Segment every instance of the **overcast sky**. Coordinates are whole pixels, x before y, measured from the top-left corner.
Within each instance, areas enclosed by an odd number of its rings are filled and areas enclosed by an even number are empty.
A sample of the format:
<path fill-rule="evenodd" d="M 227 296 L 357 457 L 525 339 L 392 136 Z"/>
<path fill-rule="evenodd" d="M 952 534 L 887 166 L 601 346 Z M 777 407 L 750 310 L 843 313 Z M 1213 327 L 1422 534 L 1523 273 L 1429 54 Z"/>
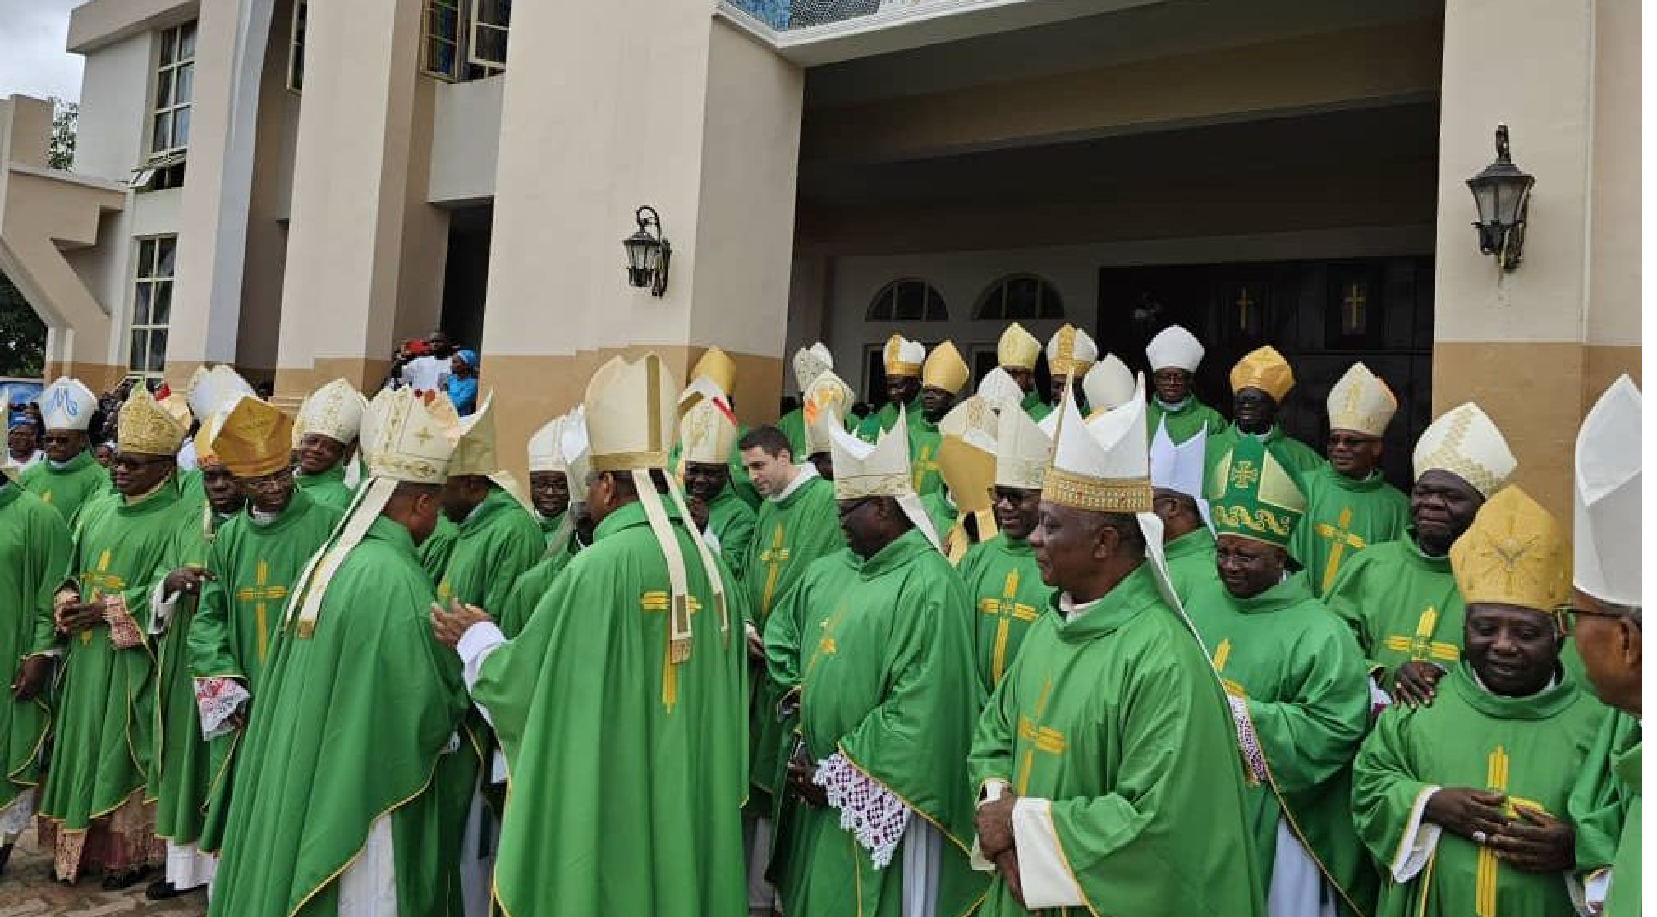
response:
<path fill-rule="evenodd" d="M 79 101 L 82 75 L 83 59 L 64 50 L 70 10 L 85 0 L 0 0 L 0 98 L 15 93 Z"/>

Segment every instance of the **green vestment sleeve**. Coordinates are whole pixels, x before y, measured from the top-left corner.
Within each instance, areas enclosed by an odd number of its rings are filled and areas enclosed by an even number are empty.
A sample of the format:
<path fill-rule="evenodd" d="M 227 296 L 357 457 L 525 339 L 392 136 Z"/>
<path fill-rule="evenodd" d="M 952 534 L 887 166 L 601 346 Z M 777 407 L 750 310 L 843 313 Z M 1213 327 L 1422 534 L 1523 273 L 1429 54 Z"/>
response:
<path fill-rule="evenodd" d="M 1578 775 L 1567 807 L 1576 833 L 1576 852 L 1578 869 L 1585 877 L 1611 866 L 1628 812 L 1631 792 L 1614 770 L 1614 761 L 1640 740 L 1639 720 L 1621 711 L 1607 711 Z"/>
<path fill-rule="evenodd" d="M 755 512 L 729 487 L 709 506 L 709 528 L 718 540 L 721 555 L 737 580 L 730 585 L 731 592 L 738 591 L 746 573 L 746 566 L 755 532 Z"/>
<path fill-rule="evenodd" d="M 8 614 L 0 628 L 0 659 L 9 660 L 10 678 L 16 678 L 24 657 L 50 649 L 53 639 L 50 623 L 52 596 L 67 570 L 72 544 L 67 524 L 53 508 L 15 485 L 0 484 L 0 605 Z M 39 783 L 41 749 L 47 734 L 50 687 L 45 685 L 36 697 L 25 702 L 9 695 L 0 704 L 0 763 L 4 768 L 4 780 L 0 782 L 0 808 L 11 805 L 19 793 Z"/>

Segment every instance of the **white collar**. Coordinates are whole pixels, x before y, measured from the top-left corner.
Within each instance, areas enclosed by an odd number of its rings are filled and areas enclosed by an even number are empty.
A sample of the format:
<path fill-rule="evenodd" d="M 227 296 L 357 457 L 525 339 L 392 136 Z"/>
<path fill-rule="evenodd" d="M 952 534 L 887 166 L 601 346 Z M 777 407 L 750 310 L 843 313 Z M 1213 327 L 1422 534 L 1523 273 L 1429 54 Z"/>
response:
<path fill-rule="evenodd" d="M 1061 592 L 1058 597 L 1058 608 L 1065 616 L 1067 622 L 1077 619 L 1089 611 L 1102 600 L 1104 596 L 1077 606 L 1068 592 Z"/>
<path fill-rule="evenodd" d="M 1190 400 L 1191 396 L 1189 396 L 1176 403 L 1169 403 L 1162 400 L 1159 396 L 1155 399 L 1158 405 L 1165 411 L 1172 412 L 1176 412 L 1185 406 Z"/>
<path fill-rule="evenodd" d="M 273 512 L 261 511 L 255 508 L 249 507 L 249 517 L 253 525 L 260 527 L 266 527 L 275 522 L 281 515 L 280 511 Z"/>
<path fill-rule="evenodd" d="M 783 491 L 769 499 L 773 502 L 780 502 L 788 498 L 807 482 L 819 476 L 814 463 L 808 461 L 794 466 L 796 470 L 796 474 L 793 480 L 785 487 Z"/>

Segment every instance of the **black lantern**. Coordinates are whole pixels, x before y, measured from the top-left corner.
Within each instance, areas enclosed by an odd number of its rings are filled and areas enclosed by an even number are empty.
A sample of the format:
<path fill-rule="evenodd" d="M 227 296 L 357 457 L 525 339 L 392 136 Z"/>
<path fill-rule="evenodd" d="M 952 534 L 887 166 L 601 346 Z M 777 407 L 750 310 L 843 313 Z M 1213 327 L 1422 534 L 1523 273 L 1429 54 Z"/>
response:
<path fill-rule="evenodd" d="M 1512 272 L 1520 264 L 1530 193 L 1536 179 L 1515 166 L 1510 159 L 1508 129 L 1504 123 L 1496 128 L 1497 159 L 1466 182 L 1474 196 L 1479 220 L 1473 224 L 1478 232 L 1480 250 L 1483 254 L 1496 255 L 1503 270 Z"/>
<path fill-rule="evenodd" d="M 672 250 L 670 242 L 663 236 L 660 218 L 654 208 L 647 205 L 637 208 L 635 215 L 639 230 L 622 241 L 627 255 L 629 283 L 632 287 L 649 287 L 653 296 L 660 297 L 664 295 L 667 284 Z"/>

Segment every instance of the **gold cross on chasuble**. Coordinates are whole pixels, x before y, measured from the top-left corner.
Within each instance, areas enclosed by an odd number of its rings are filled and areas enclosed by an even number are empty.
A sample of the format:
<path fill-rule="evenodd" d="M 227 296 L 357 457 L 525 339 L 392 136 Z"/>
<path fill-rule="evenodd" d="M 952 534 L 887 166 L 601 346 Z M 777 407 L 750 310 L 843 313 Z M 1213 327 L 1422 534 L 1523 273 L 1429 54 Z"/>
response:
<path fill-rule="evenodd" d="M 1224 638 L 1216 647 L 1212 655 L 1212 660 L 1214 668 L 1217 673 L 1223 673 L 1232 651 L 1232 641 L 1228 638 Z M 1237 697 L 1246 697 L 1246 692 L 1240 684 L 1232 679 L 1222 677 L 1221 682 L 1227 693 Z"/>
<path fill-rule="evenodd" d="M 108 592 L 120 593 L 126 586 L 125 579 L 107 572 L 112 559 L 111 550 L 107 548 L 100 555 L 95 570 L 84 573 L 82 578 L 93 588 L 87 601 L 95 602 Z M 92 629 L 83 630 L 81 635 L 83 646 L 91 643 Z"/>
<path fill-rule="evenodd" d="M 918 456 L 912 461 L 912 485 L 916 491 L 920 491 L 922 482 L 929 473 L 935 472 L 940 468 L 934 456 L 935 447 L 928 445 L 919 447 Z"/>
<path fill-rule="evenodd" d="M 1025 795 L 1033 764 L 1033 754 L 1038 751 L 1055 756 L 1061 755 L 1065 751 L 1066 743 L 1064 733 L 1039 724 L 1050 696 L 1052 686 L 1050 677 L 1044 684 L 1032 717 L 1020 715 L 1017 728 L 1018 738 L 1032 744 L 1026 747 L 1020 766 L 1017 781 L 1017 792 L 1019 796 Z"/>
<path fill-rule="evenodd" d="M 999 617 L 992 657 L 992 686 L 1001 680 L 1005 667 L 1005 653 L 1009 635 L 1010 620 L 1014 618 L 1027 622 L 1035 620 L 1037 616 L 1036 609 L 1031 605 L 1014 602 L 1020 579 L 1019 570 L 1009 570 L 1005 578 L 1001 598 L 986 597 L 979 600 L 978 609 L 981 613 Z"/>
<path fill-rule="evenodd" d="M 1383 641 L 1386 648 L 1398 652 L 1408 653 L 1411 659 L 1416 661 L 1432 659 L 1453 662 L 1459 659 L 1460 650 L 1453 644 L 1431 640 L 1440 614 L 1430 605 L 1419 617 L 1414 636 L 1396 635 L 1389 636 Z"/>
<path fill-rule="evenodd" d="M 846 612 L 846 608 L 842 607 L 819 624 L 822 633 L 815 647 L 801 680 L 803 686 L 822 657 L 836 655 L 838 651 L 837 643 L 834 637 L 834 629 Z"/>
<path fill-rule="evenodd" d="M 1538 802 L 1508 794 L 1511 760 L 1504 747 L 1498 746 L 1487 756 L 1487 787 L 1494 793 L 1503 795 L 1504 802 L 1501 808 L 1505 817 L 1518 820 L 1518 808 L 1524 808 L 1540 814 L 1549 814 Z M 1489 847 L 1480 847 L 1476 863 L 1475 914 L 1479 917 L 1497 917 L 1500 862 Z"/>
<path fill-rule="evenodd" d="M 269 566 L 267 561 L 260 559 L 256 565 L 254 586 L 241 588 L 236 594 L 237 600 L 242 603 L 252 603 L 256 622 L 256 654 L 257 662 L 262 665 L 266 659 L 268 635 L 267 624 L 267 602 L 285 600 L 288 594 L 288 588 L 279 584 L 269 584 Z"/>
<path fill-rule="evenodd" d="M 759 558 L 767 567 L 766 580 L 762 595 L 760 618 L 762 622 L 768 617 L 780 571 L 781 565 L 787 562 L 791 553 L 784 545 L 784 529 L 780 522 L 774 526 L 771 545 L 762 552 Z"/>
<path fill-rule="evenodd" d="M 1315 523 L 1314 530 L 1319 537 L 1332 542 L 1332 547 L 1322 575 L 1321 590 L 1326 593 L 1331 586 L 1340 565 L 1346 547 L 1360 550 L 1368 546 L 1363 539 L 1351 533 L 1352 511 L 1350 507 L 1343 507 L 1334 526 L 1324 523 Z"/>
<path fill-rule="evenodd" d="M 673 637 L 675 629 L 687 634 L 691 631 L 691 616 L 700 610 L 701 606 L 695 597 L 686 595 L 680 608 L 671 609 L 674 620 L 669 622 L 662 666 L 662 690 L 661 699 L 664 706 L 670 713 L 677 702 L 676 665 L 687 660 L 690 654 L 689 642 L 675 641 Z M 668 613 L 670 609 L 669 593 L 665 591 L 647 591 L 640 597 L 640 606 L 643 611 Z"/>

